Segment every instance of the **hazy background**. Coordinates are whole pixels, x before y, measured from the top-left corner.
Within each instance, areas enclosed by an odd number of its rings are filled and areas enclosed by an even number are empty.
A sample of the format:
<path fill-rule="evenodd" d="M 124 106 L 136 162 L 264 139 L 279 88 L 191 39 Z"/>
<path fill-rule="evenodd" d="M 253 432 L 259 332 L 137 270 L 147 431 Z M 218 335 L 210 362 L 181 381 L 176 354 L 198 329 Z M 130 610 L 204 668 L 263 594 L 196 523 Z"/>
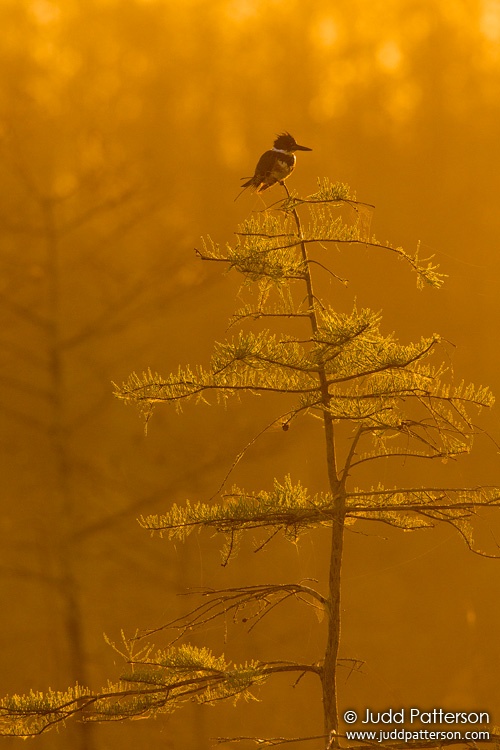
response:
<path fill-rule="evenodd" d="M 0 222 L 1 615 L 0 693 L 64 688 L 76 681 L 98 689 L 123 666 L 102 639 L 160 624 L 197 601 L 176 596 L 190 586 L 247 584 L 326 577 L 326 531 L 309 535 L 296 548 L 278 539 L 256 556 L 249 542 L 231 567 L 221 568 L 217 539 L 193 535 L 183 547 L 150 537 L 135 523 L 139 513 L 160 512 L 172 502 L 210 498 L 238 451 L 283 408 L 277 402 L 251 399 L 222 408 L 189 406 L 181 417 L 167 407 L 156 412 L 146 439 L 138 413 L 112 398 L 112 383 L 148 367 L 165 374 L 182 363 L 207 363 L 214 337 L 223 338 L 238 288 L 238 279 L 194 258 L 202 234 L 224 243 L 261 200 L 247 192 L 234 204 L 241 176 L 251 175 L 258 157 L 284 129 L 314 151 L 301 155 L 289 185 L 306 195 L 314 191 L 318 176 L 349 183 L 359 199 L 376 205 L 372 228 L 378 239 L 434 255 L 450 278 L 442 290 L 416 291 L 414 276 L 390 255 L 357 247 L 329 250 L 324 259 L 350 281 L 348 289 L 324 281 L 322 290 L 340 310 L 350 310 L 353 300 L 384 313 L 383 329 L 406 341 L 438 331 L 448 342 L 441 353 L 456 378 L 487 384 L 499 393 L 499 235 L 500 2 L 496 0 L 315 0 L 121 0 L 0 0 Z M 472 555 L 451 528 L 405 535 L 365 524 L 362 535 L 348 534 L 344 573 L 343 656 L 365 660 L 363 671 L 342 683 L 341 708 L 488 709 L 499 725 L 499 563 Z M 261 703 L 185 709 L 169 718 L 62 731 L 36 739 L 36 747 L 93 750 L 209 747 L 208 737 L 233 734 L 291 736 L 322 731 L 320 692 L 307 676 L 295 688 L 283 677 L 261 690 Z M 225 633 L 222 623 L 193 638 L 234 659 L 319 659 L 323 648 L 323 627 L 311 613 L 292 606 L 279 610 L 249 637 L 242 625 Z M 312 490 L 325 488 L 321 435 L 313 420 L 286 432 L 269 433 L 248 454 L 233 480 L 254 490 L 289 472 Z M 485 436 L 456 467 L 431 466 L 431 474 L 402 463 L 364 477 L 369 484 L 438 480 L 464 486 L 500 482 L 500 460 L 495 444 Z M 497 553 L 500 525 L 494 516 L 478 530 L 482 547 Z M 499 440 L 498 410 L 480 416 L 480 425 Z M 1 738 L 2 747 L 18 746 L 19 740 Z"/>

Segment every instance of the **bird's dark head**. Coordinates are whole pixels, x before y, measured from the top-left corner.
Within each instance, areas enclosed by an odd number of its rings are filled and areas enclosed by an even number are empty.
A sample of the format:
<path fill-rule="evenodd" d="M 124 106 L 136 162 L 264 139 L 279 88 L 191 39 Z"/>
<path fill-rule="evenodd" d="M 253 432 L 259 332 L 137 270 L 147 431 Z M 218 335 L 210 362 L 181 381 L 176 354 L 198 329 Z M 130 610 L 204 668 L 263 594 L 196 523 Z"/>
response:
<path fill-rule="evenodd" d="M 277 136 L 276 140 L 274 142 L 274 148 L 288 153 L 292 153 L 298 150 L 301 151 L 311 151 L 312 149 L 304 146 L 298 145 L 293 137 L 289 133 L 285 132 Z"/>

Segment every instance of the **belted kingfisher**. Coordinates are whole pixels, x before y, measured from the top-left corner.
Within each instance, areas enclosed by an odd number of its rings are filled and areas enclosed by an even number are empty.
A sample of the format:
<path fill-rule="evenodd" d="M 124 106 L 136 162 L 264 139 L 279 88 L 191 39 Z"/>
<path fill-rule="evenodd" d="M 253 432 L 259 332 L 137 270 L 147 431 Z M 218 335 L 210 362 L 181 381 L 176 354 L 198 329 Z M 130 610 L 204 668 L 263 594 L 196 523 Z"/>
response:
<path fill-rule="evenodd" d="M 311 151 L 312 149 L 297 144 L 295 140 L 289 133 L 285 132 L 277 137 L 271 150 L 266 151 L 260 158 L 257 164 L 255 171 L 254 176 L 242 185 L 243 190 L 249 187 L 255 187 L 255 192 L 260 193 L 268 189 L 277 183 L 281 183 L 291 174 L 295 167 L 296 159 L 294 151 Z"/>

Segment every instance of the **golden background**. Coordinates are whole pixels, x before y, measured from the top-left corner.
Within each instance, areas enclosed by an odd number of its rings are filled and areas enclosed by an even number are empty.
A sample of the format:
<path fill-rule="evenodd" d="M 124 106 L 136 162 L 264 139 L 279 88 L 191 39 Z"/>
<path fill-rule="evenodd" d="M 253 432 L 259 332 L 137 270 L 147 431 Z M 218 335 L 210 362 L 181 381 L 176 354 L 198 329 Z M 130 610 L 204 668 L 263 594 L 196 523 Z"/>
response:
<path fill-rule="evenodd" d="M 326 533 L 308 534 L 296 548 L 280 539 L 255 556 L 250 540 L 232 566 L 221 568 L 217 539 L 193 535 L 183 547 L 149 536 L 135 523 L 138 514 L 160 512 L 173 501 L 204 500 L 213 495 L 237 452 L 281 409 L 273 401 L 249 399 L 224 408 L 190 405 L 181 416 L 165 407 L 156 411 L 146 439 L 138 414 L 113 398 L 111 384 L 149 367 L 165 374 L 180 364 L 207 363 L 214 338 L 223 338 L 238 290 L 238 279 L 196 259 L 201 234 L 223 243 L 262 201 L 248 191 L 235 203 L 241 176 L 251 175 L 258 157 L 284 129 L 314 151 L 298 155 L 298 166 L 287 185 L 305 195 L 315 191 L 318 176 L 349 183 L 361 201 L 376 204 L 372 228 L 378 239 L 434 255 L 449 278 L 443 289 L 417 292 L 414 277 L 391 257 L 355 246 L 332 252 L 334 271 L 350 280 L 348 288 L 325 281 L 322 290 L 340 310 L 351 309 L 353 300 L 384 313 L 383 331 L 395 331 L 403 342 L 438 331 L 446 341 L 444 356 L 456 379 L 488 384 L 499 394 L 499 241 L 500 3 L 496 0 L 310 0 L 64 0 L 0 1 L 0 277 L 1 563 L 1 694 L 68 687 L 76 681 L 98 689 L 123 666 L 102 639 L 161 624 L 196 602 L 176 595 L 190 587 L 326 578 Z M 499 725 L 499 563 L 473 555 L 449 528 L 408 534 L 364 524 L 361 534 L 348 534 L 344 569 L 342 655 L 364 660 L 363 674 L 344 675 L 341 708 L 489 710 Z M 151 747 L 202 750 L 213 736 L 319 734 L 322 730 L 320 691 L 306 676 L 294 689 L 284 676 L 260 690 L 260 703 L 184 709 L 170 718 L 65 730 L 36 739 L 37 748 L 107 750 Z M 312 613 L 289 605 L 247 635 L 244 624 L 225 629 L 222 623 L 192 637 L 232 659 L 320 659 L 323 645 L 322 625 Z M 255 490 L 289 471 L 312 490 L 325 488 L 321 436 L 314 423 L 268 434 L 252 448 L 232 479 Z M 471 486 L 499 483 L 500 463 L 497 445 L 486 436 L 455 467 L 432 466 L 425 476 Z M 425 481 L 414 466 L 402 464 L 366 481 Z M 478 528 L 480 545 L 495 555 L 500 524 L 494 515 Z M 481 426 L 499 440 L 498 409 L 479 417 Z M 264 197 L 268 203 L 280 197 L 278 187 Z M 2 738 L 2 747 L 18 746 L 19 740 Z"/>

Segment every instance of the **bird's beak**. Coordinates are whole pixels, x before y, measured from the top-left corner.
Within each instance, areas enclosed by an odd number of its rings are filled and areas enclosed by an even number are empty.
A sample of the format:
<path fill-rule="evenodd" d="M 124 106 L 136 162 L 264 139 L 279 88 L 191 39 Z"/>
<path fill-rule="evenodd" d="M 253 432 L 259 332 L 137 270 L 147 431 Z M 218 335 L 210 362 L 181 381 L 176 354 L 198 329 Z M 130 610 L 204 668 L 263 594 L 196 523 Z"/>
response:
<path fill-rule="evenodd" d="M 303 146 L 296 144 L 295 150 L 306 151 L 312 151 L 312 149 L 308 147 Z"/>

